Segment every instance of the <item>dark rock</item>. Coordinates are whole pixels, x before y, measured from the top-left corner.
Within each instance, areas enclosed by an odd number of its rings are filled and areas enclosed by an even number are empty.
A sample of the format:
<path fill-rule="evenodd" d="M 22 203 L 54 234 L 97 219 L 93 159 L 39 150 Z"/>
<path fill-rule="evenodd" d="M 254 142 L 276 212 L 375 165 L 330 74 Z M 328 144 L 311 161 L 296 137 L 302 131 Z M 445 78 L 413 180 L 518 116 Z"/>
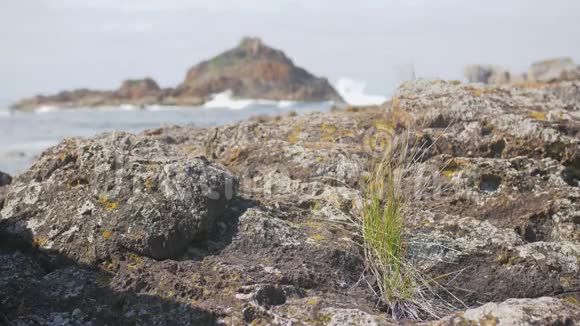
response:
<path fill-rule="evenodd" d="M 11 184 L 12 182 L 12 177 L 9 175 L 5 173 L 0 171 L 0 187 L 6 186 Z"/>

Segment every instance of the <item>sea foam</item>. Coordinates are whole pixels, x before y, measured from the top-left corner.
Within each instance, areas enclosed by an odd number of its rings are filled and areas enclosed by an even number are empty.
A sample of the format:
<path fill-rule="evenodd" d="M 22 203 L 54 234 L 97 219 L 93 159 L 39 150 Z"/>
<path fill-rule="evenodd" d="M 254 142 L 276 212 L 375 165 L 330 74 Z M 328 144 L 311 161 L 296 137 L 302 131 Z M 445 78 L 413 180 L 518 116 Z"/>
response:
<path fill-rule="evenodd" d="M 342 77 L 337 81 L 335 86 L 338 92 L 348 104 L 353 105 L 357 105 L 361 106 L 366 105 L 379 105 L 383 103 L 387 100 L 387 97 L 379 95 L 371 95 L 365 93 L 366 83 L 361 81 L 359 81 L 344 77 Z"/>

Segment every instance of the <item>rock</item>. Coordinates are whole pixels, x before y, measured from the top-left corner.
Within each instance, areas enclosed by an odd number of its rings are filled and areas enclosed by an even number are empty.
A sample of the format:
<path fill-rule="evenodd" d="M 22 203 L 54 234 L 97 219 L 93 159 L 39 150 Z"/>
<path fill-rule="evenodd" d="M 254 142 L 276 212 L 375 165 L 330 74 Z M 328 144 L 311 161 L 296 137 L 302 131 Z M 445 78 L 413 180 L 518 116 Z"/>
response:
<path fill-rule="evenodd" d="M 121 87 L 117 90 L 116 95 L 123 99 L 127 99 L 136 100 L 141 98 L 150 97 L 154 97 L 160 95 L 161 89 L 158 85 L 153 79 L 149 78 L 138 80 L 127 80 L 122 83 Z"/>
<path fill-rule="evenodd" d="M 557 59 L 552 59 L 536 62 L 532 64 L 529 70 L 528 75 L 531 80 L 548 82 L 556 80 L 566 80 L 573 76 L 567 76 L 576 71 L 579 67 L 576 66 L 571 58 L 555 58 Z"/>
<path fill-rule="evenodd" d="M 427 323 L 423 325 L 435 325 L 439 326 L 448 325 L 473 324 L 482 325 L 573 325 L 576 321 L 580 319 L 580 309 L 577 304 L 572 303 L 554 298 L 546 297 L 541 297 L 534 299 L 510 299 L 500 303 L 489 303 L 477 308 L 465 310 L 443 319 L 434 323 Z"/>
<path fill-rule="evenodd" d="M 223 212 L 227 203 L 235 192 L 235 179 L 225 171 L 201 158 L 183 158 L 165 149 L 158 142 L 121 132 L 116 132 L 88 140 L 69 139 L 46 151 L 38 161 L 25 173 L 17 177 L 13 186 L 6 195 L 3 209 L 0 213 L 3 220 L 12 221 L 8 228 L 13 233 L 19 233 L 26 229 L 32 232 L 32 241 L 42 248 L 56 250 L 79 262 L 92 263 L 109 257 L 119 250 L 128 250 L 158 259 L 177 257 L 192 240 L 203 238 Z"/>
<path fill-rule="evenodd" d="M 150 105 L 169 105 L 198 106 L 211 99 L 214 94 L 228 92 L 236 98 L 303 101 L 333 101 L 337 103 L 345 102 L 325 78 L 316 77 L 304 69 L 296 66 L 282 51 L 267 46 L 259 38 L 242 38 L 239 45 L 211 59 L 200 63 L 189 69 L 185 80 L 174 89 L 163 89 L 151 78 L 124 81 L 119 89 L 111 91 L 100 91 L 84 89 L 65 91 L 49 96 L 40 95 L 17 102 L 12 107 L 19 110 L 33 110 L 42 106 L 52 106 L 66 108 L 116 106 L 127 104 L 139 106 Z"/>
<path fill-rule="evenodd" d="M 469 65 L 464 68 L 464 75 L 470 83 L 478 83 L 502 85 L 503 84 L 511 84 L 523 86 L 530 85 L 534 83 L 559 82 L 566 81 L 576 81 L 580 80 L 580 67 L 573 62 L 571 58 L 556 58 L 533 63 L 527 73 L 519 74 L 510 72 L 500 67 L 489 65 Z"/>
<path fill-rule="evenodd" d="M 275 100 L 318 101 L 329 101 L 344 102 L 326 79 L 316 77 L 300 67 L 296 67 L 293 63 L 282 51 L 269 47 L 259 39 L 245 37 L 238 46 L 223 53 L 209 60 L 200 63 L 189 70 L 185 80 L 178 86 L 176 91 L 179 96 L 183 95 L 206 98 L 210 95 L 230 90 L 235 98 L 255 98 Z"/>
<path fill-rule="evenodd" d="M 12 182 L 12 177 L 9 175 L 5 173 L 0 171 L 0 187 L 3 187 L 11 184 Z"/>
<path fill-rule="evenodd" d="M 498 84 L 505 84 L 510 82 L 512 78 L 510 72 L 500 67 L 488 65 L 469 65 L 464 68 L 464 75 L 470 83 Z"/>
<path fill-rule="evenodd" d="M 414 148 L 426 149 L 415 160 L 416 173 L 406 174 L 401 189 L 407 193 L 404 236 L 407 241 L 407 258 L 432 288 L 416 299 L 434 308 L 433 315 L 419 310 L 419 317 L 440 325 L 469 323 L 542 324 L 570 324 L 577 319 L 580 288 L 580 191 L 579 185 L 580 85 L 575 81 L 500 85 L 466 84 L 436 80 L 418 80 L 402 84 L 390 101 L 379 107 L 336 110 L 332 112 L 255 119 L 213 128 L 179 126 L 156 128 L 135 136 L 121 133 L 85 140 L 67 141 L 46 152 L 40 160 L 9 187 L 0 224 L 0 251 L 9 255 L 0 260 L 0 297 L 6 297 L 1 310 L 10 322 L 33 316 L 41 322 L 86 320 L 104 323 L 118 316 L 129 324 L 324 325 L 363 324 L 387 325 L 414 321 L 393 319 L 388 307 L 375 293 L 377 279 L 369 272 L 356 223 L 361 216 L 363 184 L 374 158 L 381 156 L 394 135 Z M 196 235 L 166 260 L 157 260 L 149 243 L 125 242 L 126 224 L 135 222 L 131 214 L 137 206 L 151 228 L 144 229 L 144 235 L 157 234 L 156 225 L 175 225 L 174 215 L 198 206 L 176 194 L 197 198 L 196 182 L 179 173 L 167 178 L 163 168 L 176 165 L 182 168 L 199 166 L 200 176 L 224 175 L 224 168 L 240 179 L 238 197 L 218 205 L 215 216 L 197 215 L 210 226 Z M 78 263 L 78 253 L 89 248 L 105 254 L 87 260 L 92 268 Z M 60 300 L 29 300 L 34 297 L 45 298 L 47 283 Z M 173 188 L 161 186 L 170 179 L 184 191 L 166 193 Z M 86 229 L 93 230 L 93 244 L 78 242 L 76 236 L 87 240 Z M 165 218 L 154 219 L 145 213 L 157 210 Z M 14 268 L 2 268 L 4 262 L 14 261 Z M 34 237 L 38 234 L 48 234 L 48 240 Z M 208 157 L 214 164 L 201 160 L 200 155 Z M 180 243 L 182 235 L 170 239 Z M 397 317 L 413 316 L 400 312 Z M 111 231 L 105 241 L 104 230 Z"/>

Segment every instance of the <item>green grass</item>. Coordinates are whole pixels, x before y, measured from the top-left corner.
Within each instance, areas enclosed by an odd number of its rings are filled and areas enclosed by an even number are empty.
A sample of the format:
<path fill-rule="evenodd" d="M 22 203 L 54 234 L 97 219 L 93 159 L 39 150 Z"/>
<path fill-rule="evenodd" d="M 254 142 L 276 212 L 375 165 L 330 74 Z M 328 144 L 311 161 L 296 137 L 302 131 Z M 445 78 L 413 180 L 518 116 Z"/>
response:
<path fill-rule="evenodd" d="M 406 248 L 403 235 L 404 225 L 402 217 L 403 199 L 397 184 L 396 169 L 391 162 L 378 162 L 375 166 L 367 183 L 363 194 L 362 225 L 362 233 L 367 256 L 367 261 L 371 260 L 376 271 L 375 275 L 379 277 L 379 286 L 386 302 L 394 302 L 400 299 L 408 299 L 412 297 L 413 291 L 413 284 L 411 276 L 406 269 L 404 263 L 406 252 Z"/>
<path fill-rule="evenodd" d="M 378 289 L 377 293 L 380 297 L 389 307 L 394 317 L 405 317 L 409 315 L 404 307 L 413 300 L 417 288 L 412 268 L 410 269 L 406 259 L 407 249 L 404 234 L 405 229 L 403 213 L 405 202 L 402 186 L 402 178 L 406 171 L 407 151 L 406 147 L 398 151 L 389 146 L 385 151 L 382 158 L 378 162 L 374 163 L 362 191 L 363 200 L 361 222 L 361 231 L 368 270 L 373 274 L 376 279 Z"/>

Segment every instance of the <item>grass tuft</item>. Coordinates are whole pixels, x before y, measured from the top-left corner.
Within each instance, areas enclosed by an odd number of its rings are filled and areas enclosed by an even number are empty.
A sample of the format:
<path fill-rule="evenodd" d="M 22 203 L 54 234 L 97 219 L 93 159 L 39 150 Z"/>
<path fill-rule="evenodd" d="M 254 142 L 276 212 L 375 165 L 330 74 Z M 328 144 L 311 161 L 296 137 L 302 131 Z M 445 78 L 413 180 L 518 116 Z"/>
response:
<path fill-rule="evenodd" d="M 412 272 L 407 268 L 406 259 L 406 244 L 404 238 L 403 208 L 405 203 L 401 187 L 401 180 L 405 164 L 404 159 L 406 153 L 395 153 L 392 148 L 388 148 L 381 159 L 374 164 L 364 186 L 361 224 L 364 250 L 368 267 L 377 280 L 377 287 L 382 300 L 386 302 L 392 311 L 394 316 L 404 302 L 413 298 L 415 285 Z"/>
<path fill-rule="evenodd" d="M 355 220 L 362 239 L 367 271 L 373 276 L 375 282 L 367 281 L 370 287 L 381 301 L 386 305 L 395 320 L 408 319 L 419 320 L 437 318 L 453 307 L 437 294 L 436 287 L 446 292 L 436 281 L 417 270 L 409 259 L 405 225 L 405 218 L 411 210 L 407 207 L 414 199 L 419 197 L 425 186 L 420 181 L 418 185 L 414 180 L 421 180 L 420 175 L 419 163 L 429 148 L 413 146 L 409 142 L 412 132 L 405 135 L 393 137 L 384 150 L 381 157 L 373 164 L 362 190 L 362 209 L 359 217 Z"/>

